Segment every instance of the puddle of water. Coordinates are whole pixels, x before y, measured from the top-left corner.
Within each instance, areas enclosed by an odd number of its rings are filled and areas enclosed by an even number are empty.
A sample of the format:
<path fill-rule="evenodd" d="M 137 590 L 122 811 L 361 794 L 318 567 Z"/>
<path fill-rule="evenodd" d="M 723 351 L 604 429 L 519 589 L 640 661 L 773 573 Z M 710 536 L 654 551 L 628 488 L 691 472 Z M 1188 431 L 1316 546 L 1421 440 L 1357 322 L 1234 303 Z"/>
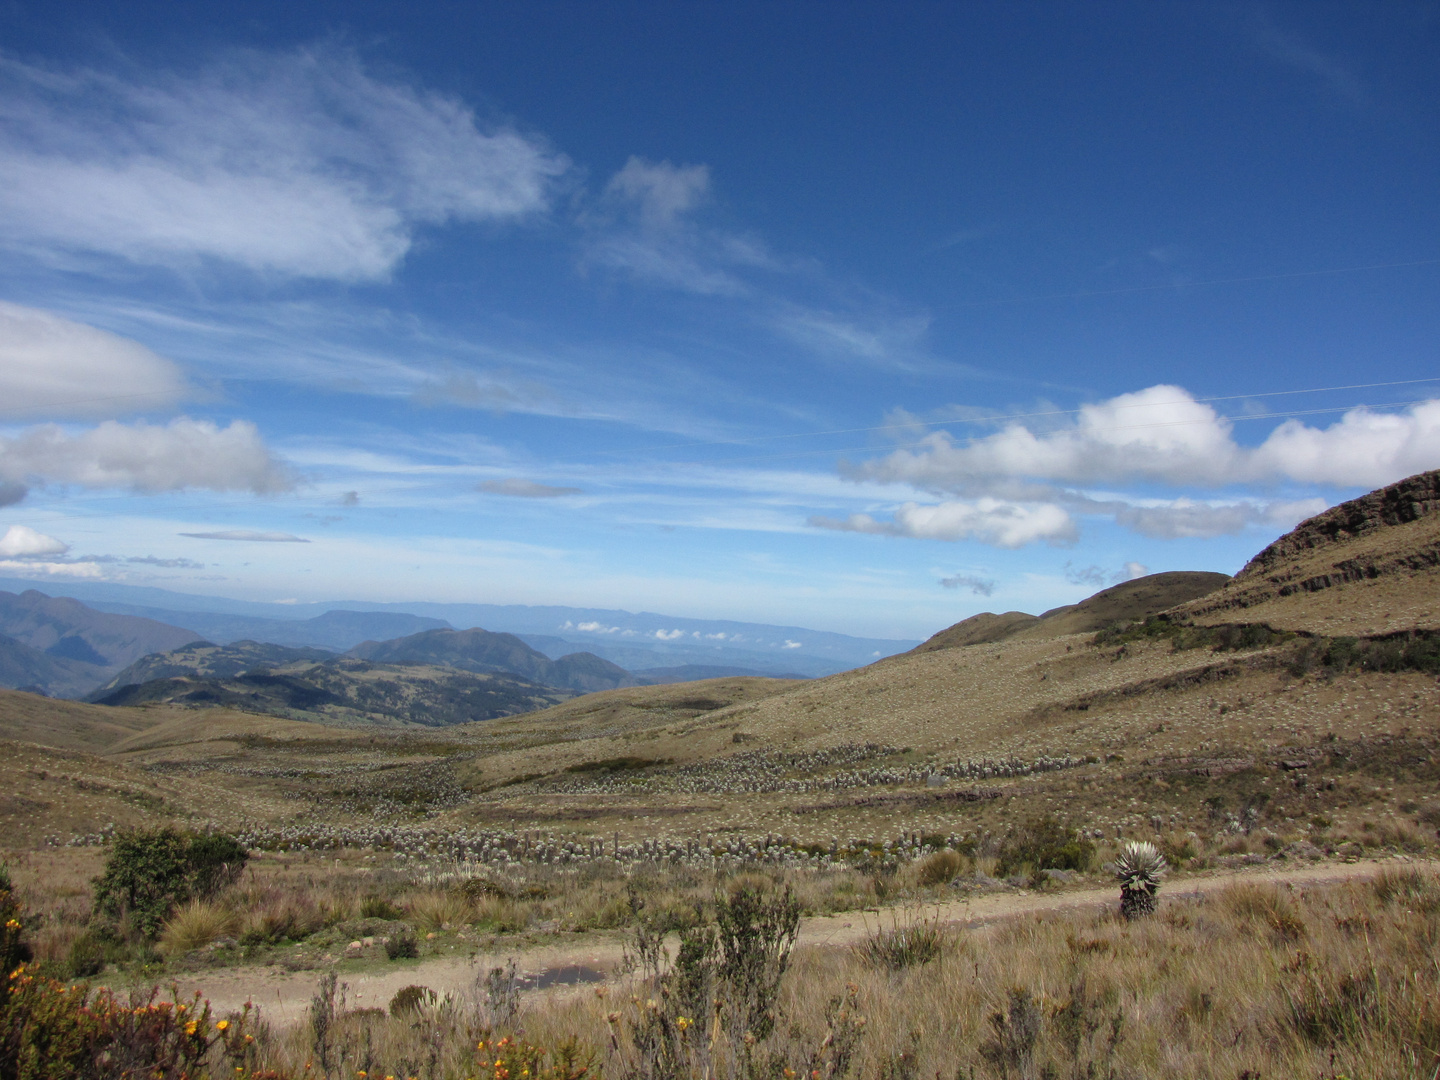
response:
<path fill-rule="evenodd" d="M 537 973 L 527 973 L 517 978 L 516 984 L 519 989 L 526 990 L 544 989 L 555 986 L 572 986 L 606 981 L 607 977 L 605 973 L 584 965 L 566 965 L 558 967 L 549 968 Z"/>

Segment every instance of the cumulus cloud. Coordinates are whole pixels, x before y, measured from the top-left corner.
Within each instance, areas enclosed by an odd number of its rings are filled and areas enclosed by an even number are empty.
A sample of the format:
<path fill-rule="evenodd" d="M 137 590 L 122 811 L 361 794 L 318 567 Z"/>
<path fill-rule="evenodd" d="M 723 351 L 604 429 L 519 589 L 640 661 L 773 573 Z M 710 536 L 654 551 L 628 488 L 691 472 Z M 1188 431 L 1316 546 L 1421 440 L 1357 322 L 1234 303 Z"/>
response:
<path fill-rule="evenodd" d="M 680 629 L 664 630 L 666 629 L 659 629 L 654 632 L 654 636 L 659 640 L 668 641 L 676 640 L 685 636 L 685 632 Z"/>
<path fill-rule="evenodd" d="M 949 501 L 931 505 L 907 502 L 896 510 L 891 521 L 878 520 L 867 514 L 854 514 L 842 520 L 813 516 L 809 523 L 813 526 L 837 530 L 948 541 L 974 540 L 1004 548 L 1016 548 L 1041 540 L 1056 544 L 1069 543 L 1076 538 L 1077 532 L 1074 521 L 1066 510 L 1055 504 L 1011 502 L 988 497 L 970 501 Z"/>
<path fill-rule="evenodd" d="M 0 437 L 0 477 L 13 483 L 36 482 L 74 484 L 89 488 L 123 488 L 149 493 L 198 488 L 219 491 L 247 490 L 260 494 L 290 490 L 296 481 L 288 468 L 271 454 L 253 423 L 236 420 L 223 429 L 211 422 L 179 417 L 164 425 L 109 421 L 75 435 L 54 424 L 31 428 L 14 437 Z"/>
<path fill-rule="evenodd" d="M 526 498 L 555 498 L 565 496 L 582 494 L 583 490 L 577 487 L 551 486 L 528 480 L 517 478 L 509 478 L 502 480 L 491 480 L 480 483 L 478 489 L 487 493 Z"/>
<path fill-rule="evenodd" d="M 242 530 L 221 530 L 206 532 L 183 532 L 178 535 L 193 538 L 210 540 L 254 542 L 310 543 L 310 540 L 290 534 L 281 532 Z"/>
<path fill-rule="evenodd" d="M 158 408 L 176 403 L 188 390 L 177 366 L 139 343 L 43 310 L 0 301 L 0 416 L 92 416 Z"/>
<path fill-rule="evenodd" d="M 13 243 L 44 252 L 91 252 L 139 263 L 182 266 L 210 259 L 265 273 L 350 280 L 385 278 L 406 254 L 418 228 L 450 221 L 496 222 L 545 211 L 554 182 L 569 163 L 539 140 L 502 125 L 485 125 L 458 100 L 368 73 L 355 56 L 336 49 L 313 49 L 281 53 L 239 52 L 193 76 L 147 72 L 143 76 L 45 70 L 11 61 L 0 64 L 0 88 L 7 103 L 0 150 L 6 161 L 6 183 L 0 187 L 0 226 Z"/>
<path fill-rule="evenodd" d="M 1134 580 L 1147 576 L 1151 573 L 1150 568 L 1144 564 L 1134 561 L 1127 561 L 1123 566 L 1116 582 Z"/>
<path fill-rule="evenodd" d="M 69 545 L 60 540 L 37 531 L 25 525 L 11 525 L 0 538 L 0 557 L 8 558 L 62 555 L 69 551 Z"/>
<path fill-rule="evenodd" d="M 939 585 L 949 589 L 967 588 L 975 595 L 989 596 L 993 594 L 996 585 L 995 581 L 973 575 L 958 574 L 939 579 Z"/>
<path fill-rule="evenodd" d="M 1350 411 L 1328 428 L 1313 428 L 1293 418 L 1277 427 L 1259 447 L 1245 448 L 1234 442 L 1231 423 L 1178 386 L 1159 385 L 1081 408 L 1074 423 L 1057 431 L 1036 432 L 1018 421 L 989 436 L 960 444 L 948 431 L 928 434 L 918 449 L 904 449 L 848 470 L 857 479 L 907 482 L 926 489 L 964 494 L 1018 481 L 1042 481 L 1072 484 L 1142 481 L 1215 487 L 1232 484 L 1287 480 L 1343 486 L 1377 487 L 1440 465 L 1440 401 L 1428 401 L 1398 413 L 1377 413 L 1361 407 Z"/>
<path fill-rule="evenodd" d="M 794 641 L 786 638 L 783 643 L 782 647 L 786 649 L 795 649 L 803 647 L 803 643 Z"/>

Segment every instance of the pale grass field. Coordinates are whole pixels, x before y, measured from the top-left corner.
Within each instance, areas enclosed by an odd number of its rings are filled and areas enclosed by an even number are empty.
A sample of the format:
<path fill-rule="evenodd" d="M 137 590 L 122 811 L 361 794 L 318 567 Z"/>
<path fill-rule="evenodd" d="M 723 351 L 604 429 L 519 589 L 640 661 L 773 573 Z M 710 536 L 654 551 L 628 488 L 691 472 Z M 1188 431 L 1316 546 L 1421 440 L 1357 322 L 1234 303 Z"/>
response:
<path fill-rule="evenodd" d="M 1268 1077 L 1429 1077 L 1440 1064 L 1440 882 L 1433 874 L 1401 869 L 1369 882 L 1303 890 L 1242 883 L 1199 898 L 1171 898 L 1154 917 L 1126 924 L 1114 912 L 1031 916 L 946 936 L 938 960 L 897 970 L 876 969 L 856 949 L 808 948 L 797 953 L 779 996 L 777 1032 L 752 1049 L 764 1076 L 838 1075 L 826 1061 L 827 1005 L 853 997 L 852 1019 L 863 1016 L 855 1055 L 844 1075 L 891 1080 L 909 1077 Z M 342 1018 L 326 1050 L 335 1076 L 378 1075 L 441 1077 L 476 1075 L 472 1043 L 506 1015 L 481 991 L 470 999 L 440 1002 L 397 1020 L 370 1012 Z M 653 984 L 633 982 L 604 989 L 528 995 L 504 1030 L 550 1048 L 572 1038 L 594 1051 L 596 1064 L 611 1078 L 654 1076 L 631 1038 L 649 1001 L 665 995 Z M 265 1040 L 265 1064 L 294 1075 L 317 1075 L 314 1031 L 303 1025 Z M 704 1023 L 691 1037 L 705 1041 L 716 1078 L 742 1075 L 735 1046 L 712 1046 Z M 701 1077 L 683 1068 L 668 1075 Z"/>

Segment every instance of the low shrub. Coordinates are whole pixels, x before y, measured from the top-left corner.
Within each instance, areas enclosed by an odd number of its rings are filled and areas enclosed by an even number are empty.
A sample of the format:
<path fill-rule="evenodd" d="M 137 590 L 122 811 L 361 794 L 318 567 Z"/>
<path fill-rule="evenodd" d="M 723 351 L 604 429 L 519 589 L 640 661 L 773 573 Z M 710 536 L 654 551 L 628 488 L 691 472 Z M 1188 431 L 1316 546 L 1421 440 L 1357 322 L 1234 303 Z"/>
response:
<path fill-rule="evenodd" d="M 386 956 L 392 961 L 402 959 L 414 959 L 419 957 L 419 941 L 413 933 L 403 932 L 391 936 L 385 943 Z"/>
<path fill-rule="evenodd" d="M 1033 871 L 1052 869 L 1084 871 L 1090 868 L 1094 858 L 1094 843 L 1080 837 L 1076 831 L 1065 826 L 1052 816 L 1034 820 L 1016 829 L 1003 841 L 997 856 L 996 875 L 1006 877 L 1027 866 Z"/>
<path fill-rule="evenodd" d="M 140 1076 L 161 1080 L 254 1072 L 254 1038 L 248 1033 L 248 1012 L 215 1022 L 207 1002 L 157 999 L 157 994 L 124 1000 L 108 989 L 92 990 L 84 984 L 70 985 L 39 976 L 23 966 L 9 974 L 7 992 L 0 996 L 0 1076 L 40 1080 L 66 1080 L 76 1077 L 110 1080 Z"/>
<path fill-rule="evenodd" d="M 361 918 L 375 918 L 389 920 L 398 920 L 405 917 L 405 913 L 388 899 L 375 894 L 371 894 L 362 899 L 359 908 L 359 914 Z"/>
<path fill-rule="evenodd" d="M 144 937 L 154 940 L 171 911 L 195 895 L 206 899 L 237 880 L 248 856 L 235 839 L 225 836 L 191 836 L 169 827 L 160 830 L 126 832 L 117 835 L 102 875 L 94 883 L 94 913 L 118 921 L 126 918 L 133 929 Z"/>
<path fill-rule="evenodd" d="M 434 1003 L 437 999 L 435 992 L 424 986 L 411 984 L 396 991 L 389 1003 L 388 1010 L 390 1017 L 399 1018 L 419 1011 L 423 1008 Z"/>

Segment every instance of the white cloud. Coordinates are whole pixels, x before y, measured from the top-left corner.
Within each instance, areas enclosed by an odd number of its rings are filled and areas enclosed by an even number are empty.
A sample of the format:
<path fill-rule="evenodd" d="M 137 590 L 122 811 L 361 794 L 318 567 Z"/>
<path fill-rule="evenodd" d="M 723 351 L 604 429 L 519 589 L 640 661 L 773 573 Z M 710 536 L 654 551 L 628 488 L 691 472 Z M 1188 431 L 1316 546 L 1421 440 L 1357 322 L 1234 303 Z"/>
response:
<path fill-rule="evenodd" d="M 0 559 L 0 571 L 9 571 L 23 574 L 27 577 L 36 574 L 42 574 L 46 576 L 91 579 L 103 578 L 104 573 L 100 566 L 93 562 L 50 562 L 27 560 Z"/>
<path fill-rule="evenodd" d="M 0 557 L 10 558 L 55 555 L 62 555 L 69 551 L 69 545 L 55 538 L 39 532 L 25 525 L 11 525 L 0 538 Z"/>
<path fill-rule="evenodd" d="M 597 621 L 586 621 L 575 625 L 568 621 L 562 627 L 562 629 L 574 629 L 584 632 L 610 634 L 621 632 L 621 628 L 604 624 Z"/>
<path fill-rule="evenodd" d="M 1151 572 L 1149 567 L 1136 561 L 1126 561 L 1119 576 L 1120 581 L 1136 580 L 1149 575 Z"/>
<path fill-rule="evenodd" d="M 223 530 L 206 532 L 183 532 L 178 535 L 191 538 L 226 541 L 263 542 L 309 543 L 309 540 L 288 533 L 246 530 Z"/>
<path fill-rule="evenodd" d="M 553 486 L 518 478 L 509 478 L 502 480 L 488 480 L 479 484 L 478 489 L 487 493 L 526 498 L 554 498 L 582 494 L 582 489 L 575 487 Z"/>
<path fill-rule="evenodd" d="M 786 638 L 782 647 L 786 649 L 796 649 L 802 647 L 803 643 L 794 641 Z"/>
<path fill-rule="evenodd" d="M 654 636 L 659 640 L 668 641 L 676 640 L 685 636 L 685 632 L 680 629 L 675 629 L 669 630 L 659 629 L 654 632 Z"/>
<path fill-rule="evenodd" d="M 269 453 L 253 423 L 236 420 L 224 429 L 210 422 L 180 417 L 165 425 L 108 421 L 74 436 L 55 424 L 33 427 L 12 438 L 0 437 L 0 477 L 11 481 L 74 484 L 89 488 L 124 488 L 150 493 L 195 488 L 220 491 L 249 490 L 259 494 L 289 490 L 295 485 L 289 469 Z"/>
<path fill-rule="evenodd" d="M 880 521 L 867 514 L 854 514 L 843 520 L 815 517 L 810 518 L 810 525 L 837 530 L 948 541 L 974 540 L 1004 548 L 1017 548 L 1039 540 L 1066 544 L 1076 538 L 1075 523 L 1061 506 L 1045 503 L 1018 503 L 984 497 L 973 501 L 949 501 L 929 506 L 908 501 L 896 510 L 891 521 Z"/>
<path fill-rule="evenodd" d="M 118 413 L 153 409 L 173 404 L 188 390 L 178 367 L 139 343 L 45 311 L 0 301 L 0 415 L 11 417 L 31 415 L 70 416 L 114 415 Z"/>
<path fill-rule="evenodd" d="M 1057 431 L 1038 433 L 1017 422 L 991 435 L 960 444 L 947 432 L 931 433 L 917 450 L 902 450 L 848 470 L 857 479 L 906 482 L 930 490 L 969 493 L 1022 479 L 1068 483 L 1116 483 L 1129 480 L 1208 486 L 1288 480 L 1348 487 L 1377 487 L 1440 465 L 1440 401 L 1429 401 L 1392 415 L 1356 407 L 1326 429 L 1313 428 L 1295 419 L 1284 422 L 1258 448 L 1245 448 L 1233 441 L 1230 422 L 1177 386 L 1159 385 L 1082 408 L 1074 424 Z"/>
<path fill-rule="evenodd" d="M 351 280 L 384 278 L 408 252 L 417 227 L 454 220 L 483 222 L 513 219 L 545 210 L 553 181 L 569 164 L 538 140 L 504 127 L 483 128 L 471 110 L 454 99 L 368 74 L 353 54 L 320 48 L 277 54 L 238 52 L 193 77 L 154 72 L 142 80 L 90 71 L 56 72 L 10 62 L 0 64 L 0 87 L 7 102 L 0 151 L 6 161 L 6 183 L 0 187 L 0 225 L 13 242 L 39 251 L 91 252 L 144 264 L 183 266 L 215 259 L 260 272 Z"/>

